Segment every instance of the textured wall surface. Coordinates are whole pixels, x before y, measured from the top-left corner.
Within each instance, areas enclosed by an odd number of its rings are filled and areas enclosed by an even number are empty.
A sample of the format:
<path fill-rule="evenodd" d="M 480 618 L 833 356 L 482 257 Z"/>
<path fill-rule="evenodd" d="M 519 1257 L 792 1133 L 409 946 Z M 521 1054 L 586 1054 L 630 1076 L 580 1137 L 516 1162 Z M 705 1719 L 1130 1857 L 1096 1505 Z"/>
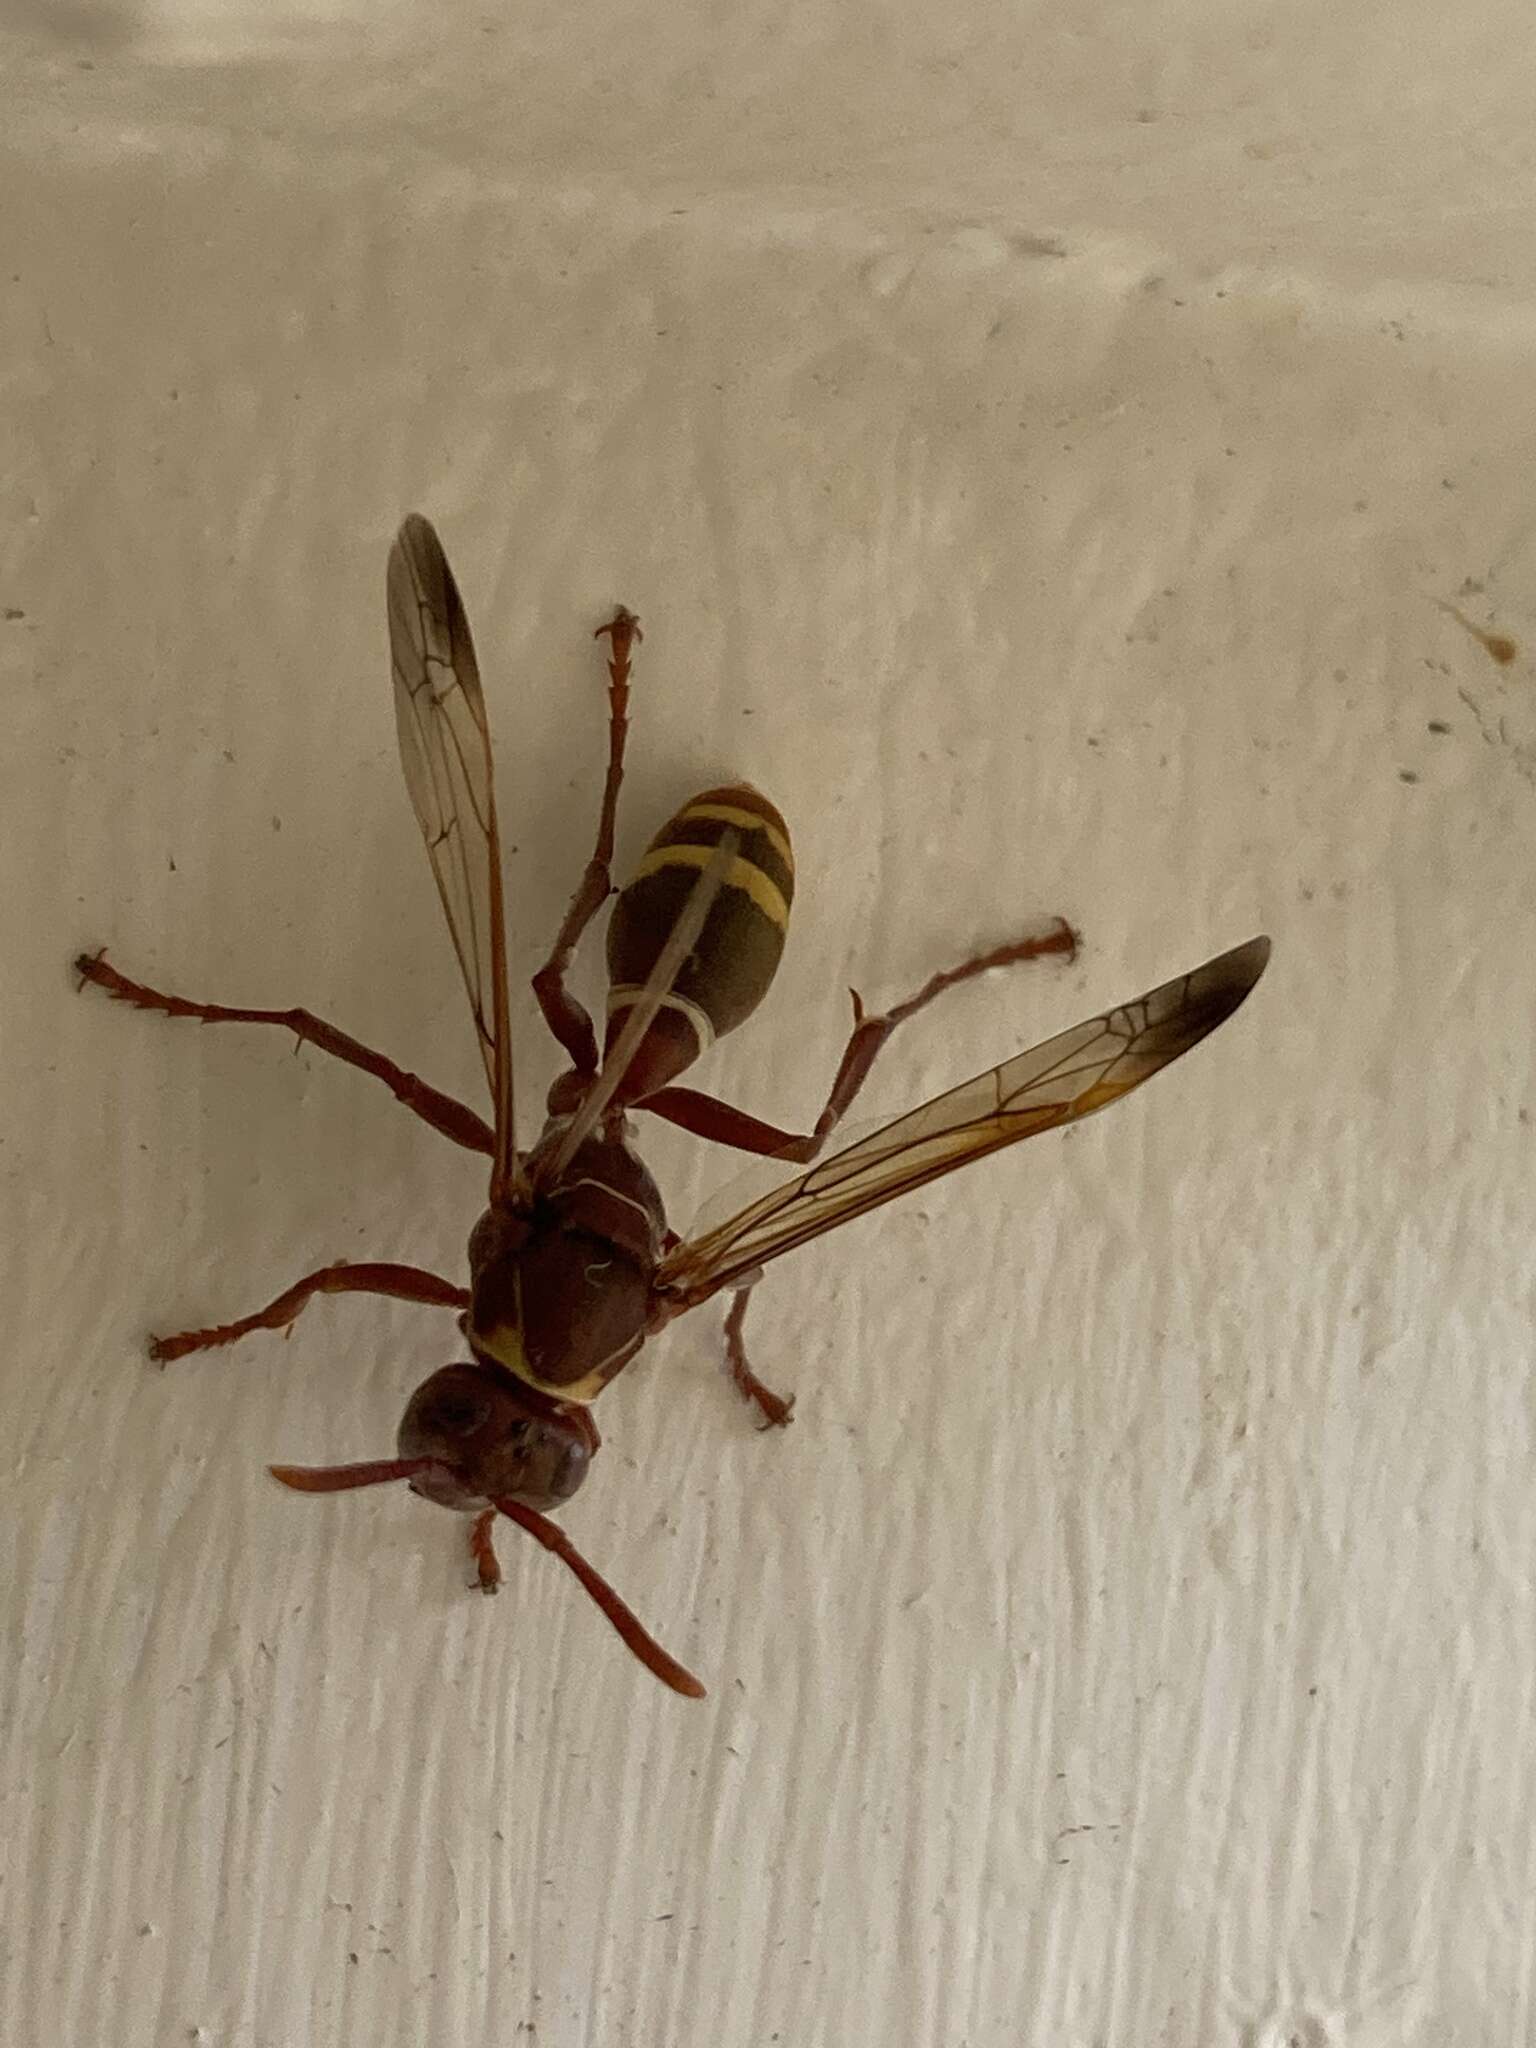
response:
<path fill-rule="evenodd" d="M 1533 2037 L 1532 1015 L 1536 1015 L 1536 546 L 1528 7 L 1151 5 L 636 9 L 588 0 L 540 8 L 12 9 L 0 95 L 0 585 L 5 1483 L 0 1771 L 0 2035 L 14 2043 L 809 2048 L 1493 2048 Z M 383 635 L 383 556 L 408 506 L 438 521 L 475 620 L 497 741 L 515 971 L 532 970 L 583 860 L 602 773 L 601 683 L 589 631 L 621 597 L 646 619 L 620 855 L 703 780 L 744 773 L 778 798 L 802 862 L 794 933 L 772 1000 L 697 1078 L 779 1122 L 815 1111 L 857 986 L 876 1002 L 1058 910 L 1082 925 L 1081 957 L 988 978 L 898 1036 L 869 1091 L 871 1115 L 900 1107 L 1262 928 L 1275 961 L 1241 1017 L 1131 1103 L 940 1185 L 777 1266 L 752 1315 L 758 1367 L 800 1398 L 792 1430 L 761 1437 L 722 1379 L 717 1309 L 678 1324 L 601 1402 L 606 1451 L 565 1523 L 711 1693 L 685 1703 L 635 1665 L 553 1561 L 507 1532 L 500 1600 L 468 1594 L 461 1523 L 393 1488 L 324 1501 L 284 1495 L 263 1465 L 387 1455 L 406 1390 L 461 1348 L 446 1314 L 359 1299 L 320 1303 L 281 1338 L 154 1372 L 143 1334 L 240 1313 L 323 1260 L 396 1257 L 459 1273 L 484 1174 L 363 1079 L 272 1032 L 198 1030 L 75 994 L 67 963 L 84 946 L 188 995 L 312 1008 L 478 1102 L 475 1047 L 397 764 Z M 740 1168 L 663 1128 L 651 1150 L 681 1228 Z M 520 999 L 526 1099 L 556 1071 Z"/>

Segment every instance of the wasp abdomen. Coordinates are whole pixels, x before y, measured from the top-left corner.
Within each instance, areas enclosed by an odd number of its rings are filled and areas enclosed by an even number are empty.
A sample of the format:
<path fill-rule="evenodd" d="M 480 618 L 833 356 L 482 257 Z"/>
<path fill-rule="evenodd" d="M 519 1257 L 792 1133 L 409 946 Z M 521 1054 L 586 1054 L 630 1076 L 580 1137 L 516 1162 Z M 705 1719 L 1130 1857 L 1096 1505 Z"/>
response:
<path fill-rule="evenodd" d="M 715 846 L 728 828 L 739 835 L 740 845 L 696 943 L 640 1047 L 618 1099 L 636 1103 L 684 1071 L 713 1040 L 743 1023 L 766 994 L 782 953 L 794 888 L 794 862 L 787 826 L 775 805 L 748 784 L 711 788 L 690 799 L 656 834 L 614 907 L 608 933 L 608 1048 L 612 1047 L 629 1006 L 640 993 Z"/>

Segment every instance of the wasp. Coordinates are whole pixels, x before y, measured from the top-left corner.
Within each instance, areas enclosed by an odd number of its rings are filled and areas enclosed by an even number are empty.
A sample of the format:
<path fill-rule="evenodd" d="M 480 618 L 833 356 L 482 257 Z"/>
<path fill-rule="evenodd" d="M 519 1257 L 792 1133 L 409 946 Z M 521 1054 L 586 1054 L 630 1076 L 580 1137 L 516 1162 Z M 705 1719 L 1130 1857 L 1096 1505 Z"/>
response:
<path fill-rule="evenodd" d="M 414 1265 L 335 1263 L 308 1273 L 261 1309 L 226 1324 L 155 1339 L 150 1354 L 162 1363 L 264 1330 L 286 1330 L 315 1295 L 362 1291 L 455 1309 L 470 1357 L 433 1372 L 407 1402 L 393 1458 L 331 1467 L 270 1466 L 287 1487 L 321 1493 L 404 1480 L 418 1496 L 472 1516 L 469 1550 L 485 1591 L 501 1584 L 492 1533 L 498 1515 L 520 1525 L 571 1569 L 635 1655 L 677 1693 L 702 1698 L 704 1686 L 667 1653 L 548 1515 L 578 1491 L 601 1444 L 591 1404 L 660 1329 L 724 1289 L 732 1293 L 724 1334 L 732 1378 L 769 1427 L 787 1424 L 791 1407 L 752 1372 L 743 1337 L 747 1297 L 766 1266 L 785 1253 L 973 1160 L 1106 1108 L 1182 1055 L 1234 1013 L 1264 972 L 1271 945 L 1262 935 L 996 1066 L 825 1157 L 821 1155 L 895 1027 L 947 990 L 992 968 L 1077 949 L 1068 923 L 964 960 L 885 1012 L 867 1013 L 855 993 L 853 1027 L 813 1129 L 796 1135 L 678 1082 L 711 1043 L 741 1025 L 765 997 L 782 953 L 796 880 L 789 830 L 777 806 L 745 781 L 701 790 L 658 830 L 614 905 L 606 937 L 609 985 L 603 1041 L 565 980 L 580 939 L 608 898 L 638 620 L 622 606 L 595 637 L 608 640 L 608 764 L 594 849 L 533 992 L 568 1065 L 549 1090 L 544 1127 L 524 1150 L 517 1131 L 500 845 L 486 707 L 465 608 L 434 527 L 415 514 L 402 524 L 388 559 L 386 591 L 400 757 L 470 1002 L 492 1104 L 491 1121 L 308 1011 L 239 1008 L 181 999 L 127 978 L 99 952 L 76 962 L 82 978 L 117 999 L 178 1018 L 271 1024 L 375 1077 L 436 1131 L 491 1160 L 488 1201 L 468 1240 L 468 1288 Z M 632 1112 L 643 1110 L 706 1139 L 804 1169 L 718 1226 L 685 1240 L 669 1230 L 658 1186 L 635 1148 Z"/>

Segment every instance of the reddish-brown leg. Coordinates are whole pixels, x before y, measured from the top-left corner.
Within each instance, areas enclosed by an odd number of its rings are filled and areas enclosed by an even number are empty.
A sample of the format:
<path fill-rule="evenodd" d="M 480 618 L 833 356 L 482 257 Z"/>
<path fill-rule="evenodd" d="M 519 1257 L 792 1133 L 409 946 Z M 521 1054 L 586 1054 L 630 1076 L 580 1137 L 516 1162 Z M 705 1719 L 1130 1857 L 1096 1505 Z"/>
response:
<path fill-rule="evenodd" d="M 638 1105 L 697 1135 L 744 1151 L 797 1163 L 813 1162 L 861 1089 L 879 1053 L 898 1025 L 953 987 L 987 971 L 1052 954 L 1076 955 L 1077 934 L 1065 920 L 1058 918 L 1055 932 L 997 947 L 934 975 L 916 994 L 882 1013 L 867 1015 L 857 991 L 851 991 L 855 1021 L 824 1106 L 810 1134 L 797 1134 L 780 1130 L 716 1098 L 687 1087 L 666 1087 L 651 1095 Z"/>
<path fill-rule="evenodd" d="M 468 1149 L 490 1155 L 495 1151 L 492 1129 L 475 1112 L 303 1008 L 272 1010 L 207 1004 L 160 992 L 123 975 L 100 953 L 80 956 L 74 963 L 83 980 L 98 987 L 117 1000 L 173 1017 L 194 1019 L 204 1023 L 249 1023 L 278 1025 L 299 1039 L 382 1081 L 401 1102 L 439 1132 Z"/>
<path fill-rule="evenodd" d="M 307 1303 L 317 1294 L 352 1292 L 374 1293 L 425 1304 L 465 1309 L 469 1303 L 469 1291 L 426 1270 L 407 1265 L 387 1263 L 339 1263 L 308 1274 L 260 1310 L 228 1324 L 152 1339 L 149 1348 L 151 1358 L 163 1364 L 197 1351 L 220 1347 L 258 1330 L 288 1330 Z"/>
<path fill-rule="evenodd" d="M 598 1072 L 598 1051 L 593 1022 L 585 1009 L 567 990 L 564 979 L 582 934 L 612 891 L 611 864 L 614 844 L 616 808 L 622 777 L 627 728 L 632 645 L 642 638 L 638 620 L 621 605 L 610 622 L 597 630 L 594 637 L 609 636 L 611 645 L 609 664 L 609 758 L 594 851 L 570 904 L 548 959 L 533 978 L 533 989 L 549 1029 L 567 1053 L 579 1075 L 588 1076 Z"/>
<path fill-rule="evenodd" d="M 493 1508 L 482 1511 L 475 1519 L 470 1530 L 469 1545 L 471 1556 L 476 1566 L 480 1589 L 487 1594 L 496 1594 L 502 1582 L 502 1575 L 494 1547 L 493 1532 L 498 1512 Z"/>
<path fill-rule="evenodd" d="M 751 1153 L 803 1164 L 814 1160 L 864 1084 L 878 1054 L 898 1025 L 950 988 L 989 970 L 1053 954 L 1075 955 L 1078 935 L 1063 918 L 1054 932 L 1005 944 L 934 975 L 915 995 L 877 1015 L 866 1015 L 858 992 L 852 992 L 854 1023 L 824 1106 L 810 1134 L 787 1133 L 703 1092 L 685 1087 L 665 1087 L 638 1105 L 701 1137 Z M 726 1352 L 733 1381 L 744 1397 L 756 1402 L 765 1417 L 763 1428 L 787 1425 L 794 1402 L 771 1392 L 752 1371 L 746 1356 L 743 1334 L 748 1289 L 735 1292 L 725 1325 Z"/>
<path fill-rule="evenodd" d="M 749 1286 L 734 1291 L 725 1324 L 726 1353 L 733 1383 L 744 1398 L 756 1402 L 764 1417 L 761 1428 L 786 1427 L 790 1421 L 795 1397 L 780 1397 L 764 1384 L 751 1369 L 746 1353 L 743 1334 L 745 1315 L 751 1291 Z"/>

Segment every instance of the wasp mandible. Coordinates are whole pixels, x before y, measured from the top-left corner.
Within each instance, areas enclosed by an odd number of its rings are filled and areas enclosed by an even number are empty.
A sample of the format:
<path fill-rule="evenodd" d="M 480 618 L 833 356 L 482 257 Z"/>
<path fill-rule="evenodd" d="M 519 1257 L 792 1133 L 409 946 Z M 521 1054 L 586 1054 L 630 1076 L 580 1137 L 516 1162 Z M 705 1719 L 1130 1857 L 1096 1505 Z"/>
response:
<path fill-rule="evenodd" d="M 491 1159 L 488 1205 L 469 1235 L 469 1288 L 413 1265 L 336 1263 L 307 1274 L 264 1307 L 233 1322 L 154 1340 L 150 1354 L 162 1363 L 263 1330 L 286 1330 L 317 1293 L 368 1292 L 456 1309 L 471 1358 L 433 1372 L 408 1401 L 392 1459 L 333 1467 L 271 1466 L 288 1487 L 320 1493 L 404 1479 L 417 1495 L 474 1516 L 469 1543 L 482 1588 L 501 1583 L 491 1532 L 498 1514 L 520 1525 L 567 1564 L 637 1656 L 676 1692 L 701 1698 L 705 1688 L 659 1645 L 548 1515 L 578 1490 L 601 1443 L 590 1405 L 654 1332 L 722 1290 L 733 1290 L 724 1333 L 733 1380 L 770 1426 L 787 1424 L 791 1407 L 751 1371 L 742 1334 L 748 1293 L 770 1260 L 983 1155 L 1102 1110 L 1187 1051 L 1236 1011 L 1266 968 L 1270 941 L 1259 936 L 940 1095 L 826 1159 L 820 1156 L 894 1028 L 949 988 L 994 968 L 1077 948 L 1067 921 L 962 961 L 889 1010 L 868 1014 L 854 995 L 854 1023 L 822 1110 L 809 1133 L 792 1134 L 677 1081 L 705 1049 L 746 1020 L 768 991 L 782 952 L 796 880 L 789 829 L 776 806 L 746 782 L 712 787 L 691 798 L 656 833 L 612 911 L 607 937 L 609 984 L 604 1041 L 565 981 L 580 938 L 608 899 L 638 620 L 622 606 L 594 636 L 609 641 L 609 752 L 596 843 L 533 993 L 569 1065 L 550 1088 L 543 1128 L 526 1151 L 518 1146 L 500 848 L 486 707 L 465 609 L 434 527 L 414 514 L 401 525 L 386 571 L 388 616 L 401 760 L 468 993 L 493 1107 L 492 1122 L 308 1011 L 235 1008 L 169 996 L 123 975 L 99 953 L 76 962 L 82 977 L 118 999 L 179 1018 L 274 1024 L 378 1079 L 438 1132 Z M 684 1241 L 668 1229 L 660 1192 L 634 1146 L 631 1113 L 641 1109 L 721 1144 L 806 1169 L 715 1228 Z"/>

